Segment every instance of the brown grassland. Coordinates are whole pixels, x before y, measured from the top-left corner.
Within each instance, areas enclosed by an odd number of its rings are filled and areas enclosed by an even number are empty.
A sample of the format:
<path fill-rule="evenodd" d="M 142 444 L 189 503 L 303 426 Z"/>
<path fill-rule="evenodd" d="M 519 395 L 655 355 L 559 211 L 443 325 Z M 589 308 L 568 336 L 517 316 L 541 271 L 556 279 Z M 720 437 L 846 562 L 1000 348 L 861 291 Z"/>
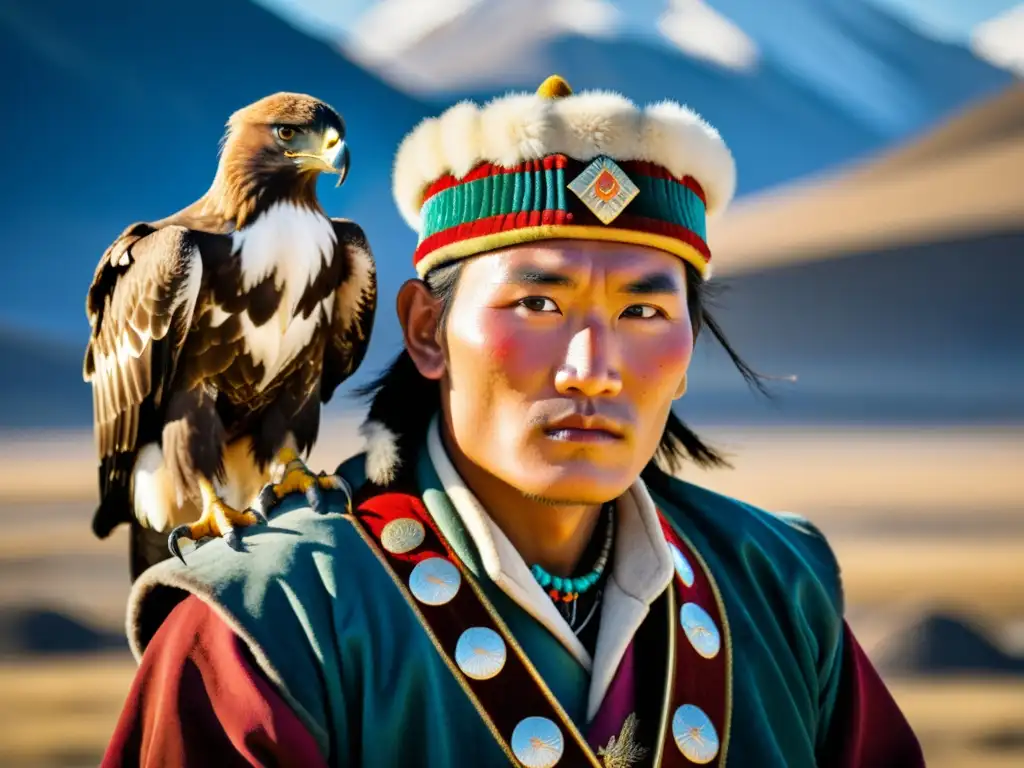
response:
<path fill-rule="evenodd" d="M 944 609 L 976 619 L 1009 648 L 1024 615 L 1024 442 L 1020 431 L 737 430 L 711 429 L 704 432 L 731 455 L 735 469 L 688 473 L 688 479 L 769 509 L 793 511 L 809 516 L 827 532 L 841 562 L 852 624 L 868 651 L 920 610 Z M 0 609 L 16 606 L 51 607 L 108 631 L 119 631 L 128 587 L 123 530 L 102 543 L 93 539 L 88 525 L 95 496 L 92 445 L 88 433 L 0 436 Z M 94 766 L 111 732 L 135 668 L 126 651 L 75 656 L 16 656 L 0 659 L 0 766 Z M 930 766 L 991 768 L 1024 765 L 1024 676 L 1015 678 L 921 677 L 888 680 L 926 748 Z M 328 424 L 310 464 L 328 468 L 355 450 L 350 419 Z"/>

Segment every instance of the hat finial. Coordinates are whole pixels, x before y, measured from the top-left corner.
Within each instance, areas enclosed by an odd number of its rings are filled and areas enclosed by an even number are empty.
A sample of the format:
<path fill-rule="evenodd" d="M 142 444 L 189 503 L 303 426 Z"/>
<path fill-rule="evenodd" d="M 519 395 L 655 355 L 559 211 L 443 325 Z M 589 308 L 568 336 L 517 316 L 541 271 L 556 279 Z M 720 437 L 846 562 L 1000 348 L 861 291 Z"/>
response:
<path fill-rule="evenodd" d="M 551 75 L 539 86 L 536 93 L 539 97 L 551 99 L 567 97 L 572 95 L 573 91 L 565 79 L 558 75 Z"/>

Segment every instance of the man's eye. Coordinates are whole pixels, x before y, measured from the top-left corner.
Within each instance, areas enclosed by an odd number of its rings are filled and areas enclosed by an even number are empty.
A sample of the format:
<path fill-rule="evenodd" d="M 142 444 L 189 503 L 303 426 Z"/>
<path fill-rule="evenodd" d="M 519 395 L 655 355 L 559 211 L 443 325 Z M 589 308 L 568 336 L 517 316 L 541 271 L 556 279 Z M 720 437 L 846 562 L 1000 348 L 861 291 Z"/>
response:
<path fill-rule="evenodd" d="M 554 301 L 546 297 L 526 297 L 518 302 L 519 305 L 533 312 L 557 312 L 558 308 Z"/>
<path fill-rule="evenodd" d="M 624 317 L 644 319 L 650 319 L 660 314 L 659 310 L 649 305 L 633 305 L 626 308 L 623 312 Z"/>

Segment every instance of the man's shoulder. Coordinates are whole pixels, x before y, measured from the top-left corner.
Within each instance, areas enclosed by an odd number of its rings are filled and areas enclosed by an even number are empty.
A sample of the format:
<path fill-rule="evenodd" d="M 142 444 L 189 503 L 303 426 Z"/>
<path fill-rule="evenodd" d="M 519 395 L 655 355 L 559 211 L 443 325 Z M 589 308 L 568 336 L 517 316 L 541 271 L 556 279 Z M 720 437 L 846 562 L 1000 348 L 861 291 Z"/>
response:
<path fill-rule="evenodd" d="M 198 575 L 215 575 L 218 580 L 227 583 L 240 580 L 251 583 L 257 580 L 276 580 L 285 575 L 305 574 L 307 570 L 321 572 L 320 563 L 329 555 L 339 566 L 359 567 L 359 560 L 349 556 L 349 550 L 361 551 L 366 549 L 348 515 L 353 499 L 358 497 L 366 481 L 363 469 L 364 457 L 359 455 L 344 462 L 335 473 L 345 480 L 346 488 L 322 492 L 321 510 L 314 512 L 304 494 L 295 491 L 281 499 L 270 509 L 265 510 L 268 522 L 236 530 L 240 543 L 238 551 L 231 548 L 224 539 L 213 539 L 204 542 L 185 556 L 186 562 L 168 561 L 157 566 L 170 571 L 189 572 Z M 346 553 L 341 557 L 333 557 L 340 552 Z"/>
<path fill-rule="evenodd" d="M 239 529 L 239 550 L 232 549 L 222 538 L 206 541 L 185 555 L 185 563 L 170 559 L 148 569 L 133 585 L 128 606 L 129 639 L 138 657 L 152 635 L 177 603 L 191 593 L 238 616 L 266 617 L 288 622 L 299 605 L 310 611 L 320 604 L 327 611 L 340 596 L 348 596 L 348 602 L 357 602 L 362 591 L 381 587 L 374 582 L 380 565 L 348 515 L 350 495 L 344 490 L 325 492 L 321 511 L 313 512 L 303 494 L 295 493 L 281 499 L 269 513 L 267 523 Z M 362 482 L 348 469 L 346 480 L 356 495 Z"/>
<path fill-rule="evenodd" d="M 744 501 L 674 477 L 664 476 L 652 484 L 651 491 L 663 514 L 676 526 L 696 525 L 721 550 L 734 550 L 729 554 L 750 563 L 755 556 L 771 566 L 772 571 L 792 584 L 792 577 L 811 578 L 826 590 L 832 603 L 841 615 L 843 608 L 843 599 L 840 567 L 826 535 L 810 520 L 799 514 L 767 510 Z"/>

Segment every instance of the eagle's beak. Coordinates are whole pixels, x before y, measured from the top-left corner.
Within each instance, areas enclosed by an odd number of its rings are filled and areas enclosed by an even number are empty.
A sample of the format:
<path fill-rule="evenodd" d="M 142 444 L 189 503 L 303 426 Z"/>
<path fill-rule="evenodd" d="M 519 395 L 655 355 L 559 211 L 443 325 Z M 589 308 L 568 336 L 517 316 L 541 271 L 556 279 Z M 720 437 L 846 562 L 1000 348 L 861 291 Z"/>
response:
<path fill-rule="evenodd" d="M 335 128 L 329 128 L 322 136 L 321 145 L 318 152 L 285 152 L 286 156 L 292 158 L 303 171 L 333 173 L 339 176 L 337 186 L 341 185 L 347 176 L 350 160 L 350 154 L 347 146 Z"/>
<path fill-rule="evenodd" d="M 346 143 L 342 140 L 340 151 L 336 152 L 332 164 L 334 172 L 338 174 L 338 181 L 336 186 L 340 187 L 346 178 L 349 169 L 350 161 L 350 155 L 348 147 Z"/>

